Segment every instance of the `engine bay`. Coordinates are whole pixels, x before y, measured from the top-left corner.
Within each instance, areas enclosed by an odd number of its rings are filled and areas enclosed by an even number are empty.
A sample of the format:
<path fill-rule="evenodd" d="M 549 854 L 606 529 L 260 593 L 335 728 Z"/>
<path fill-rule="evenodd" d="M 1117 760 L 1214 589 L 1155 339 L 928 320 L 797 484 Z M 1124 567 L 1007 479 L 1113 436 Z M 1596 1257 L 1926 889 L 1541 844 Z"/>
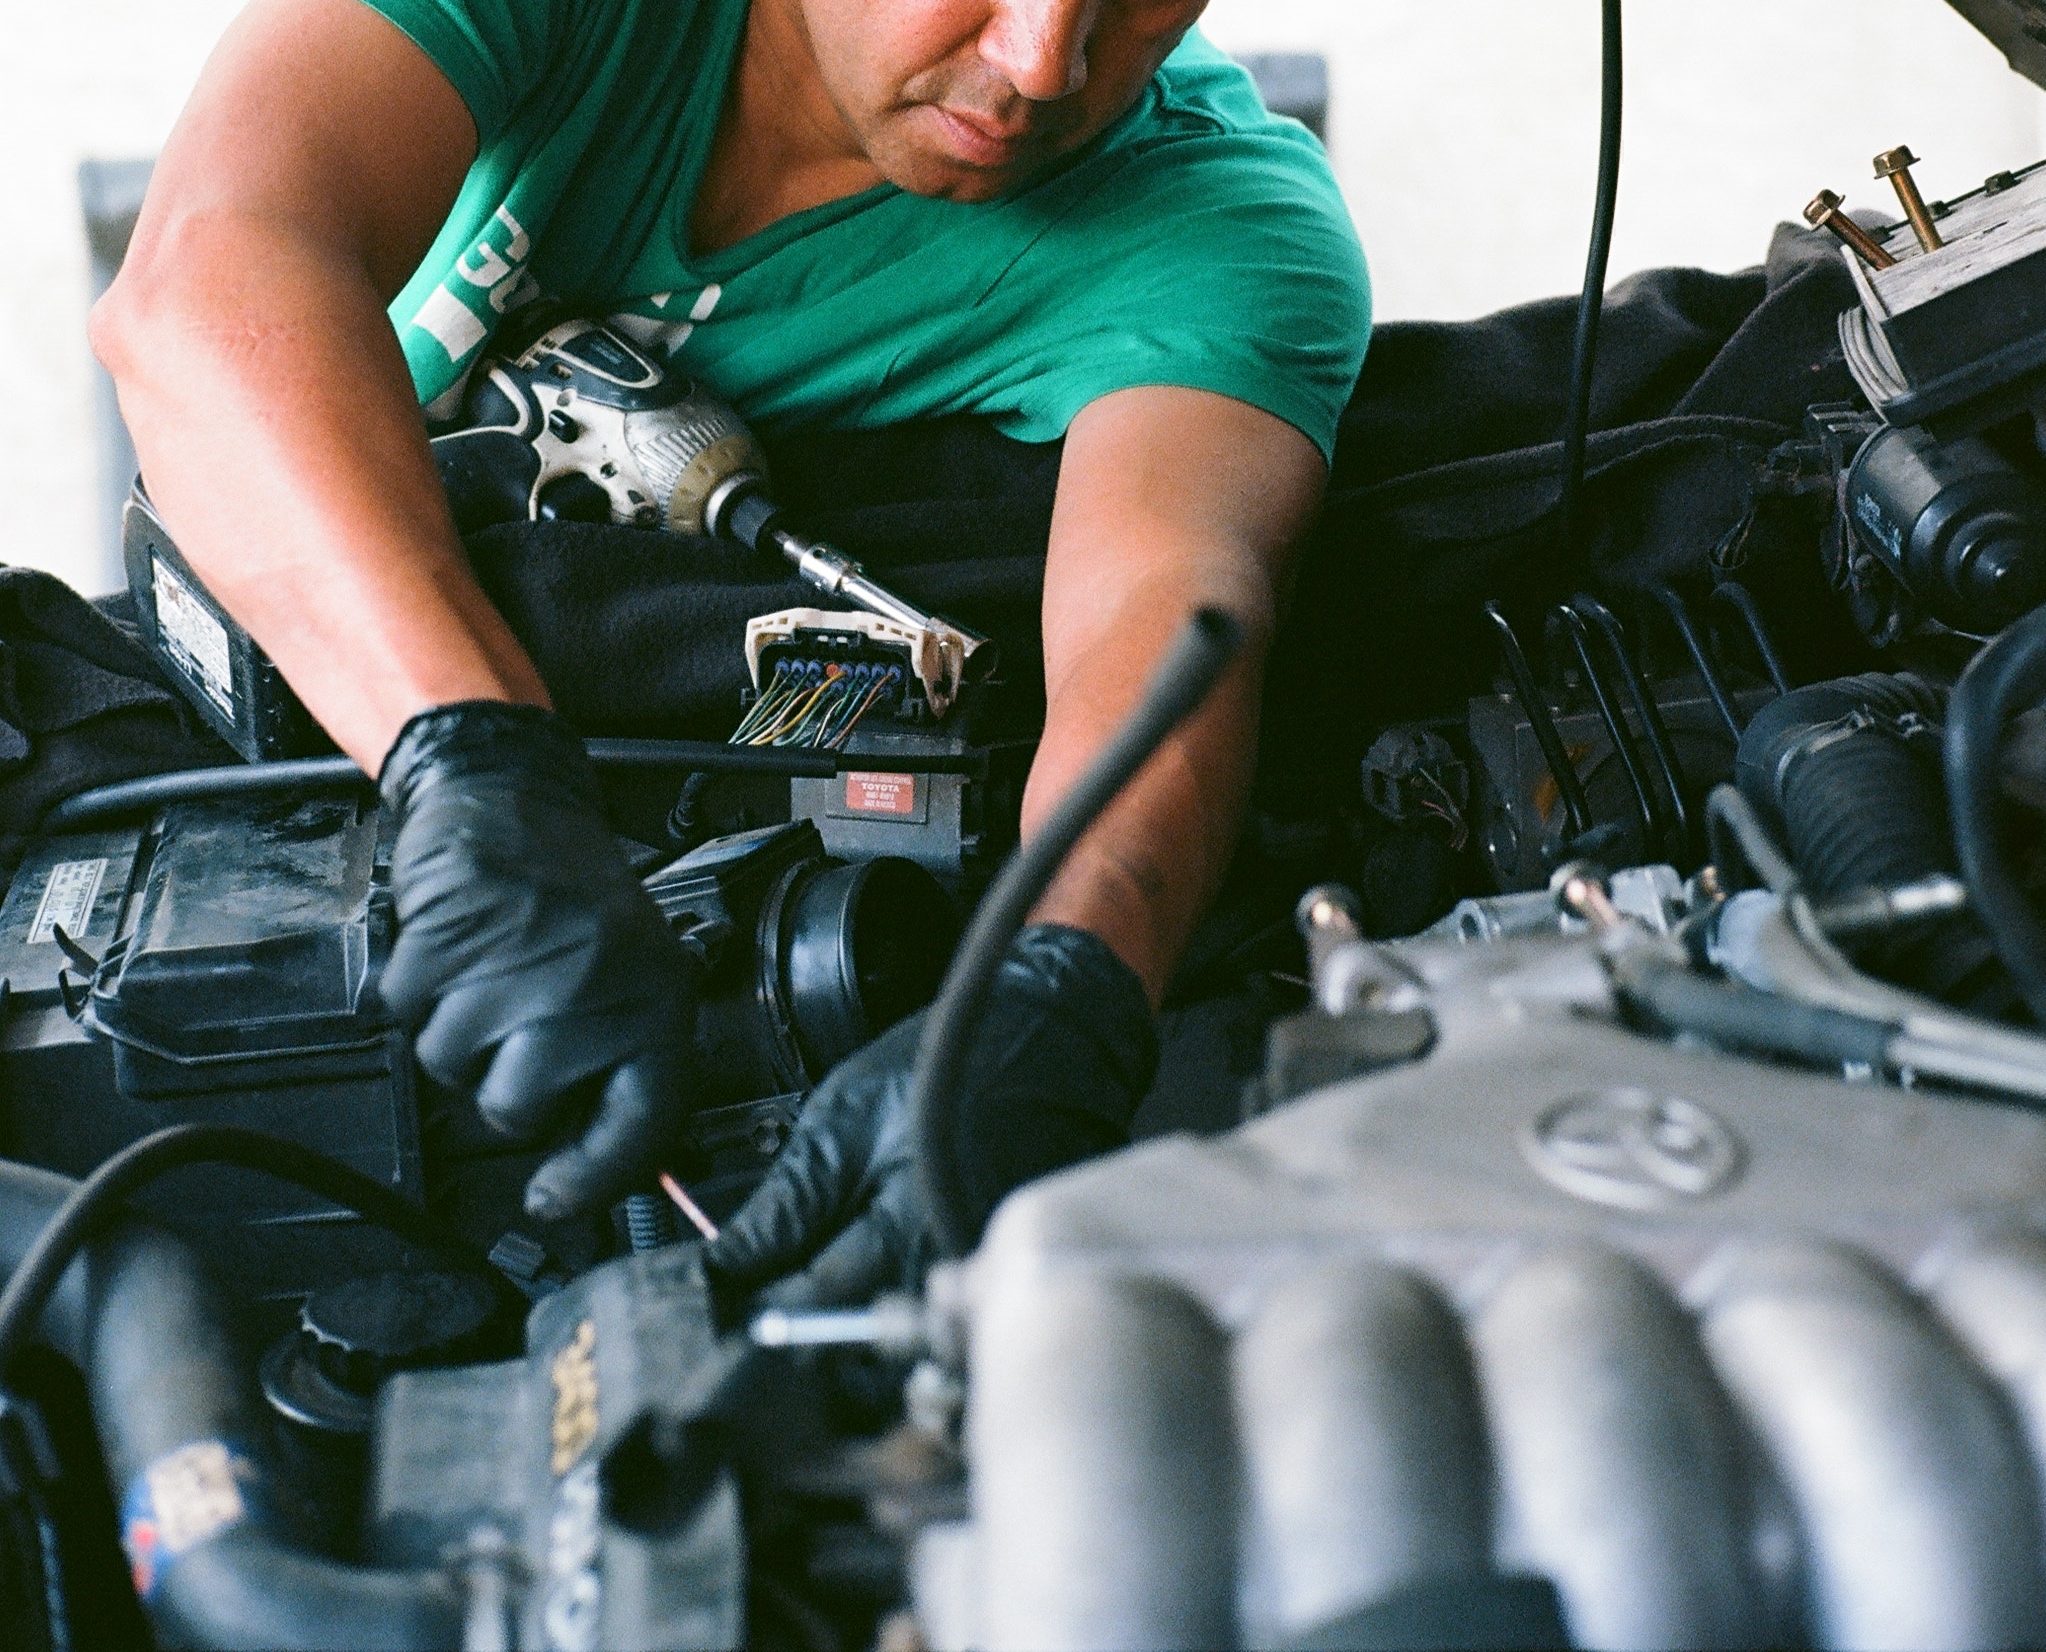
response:
<path fill-rule="evenodd" d="M 54 808 L 0 900 L 0 1351 L 0 1616 L 18 1647 L 796 1648 L 2018 1646 L 2046 1639 L 2046 332 L 2046 162 L 1884 223 L 1815 201 L 1804 253 L 1852 279 L 1816 397 L 1790 440 L 1766 442 L 1740 511 L 1661 506 L 1694 537 L 1629 568 L 1572 567 L 1467 604 L 1441 672 L 1339 764 L 1265 779 L 1228 893 L 1167 1000 L 1167 1059 L 1133 1147 L 1025 1187 L 917 1292 L 856 1305 L 737 1299 L 706 1274 L 698 1242 L 741 1204 L 832 1065 L 939 994 L 964 924 L 1013 841 L 1027 755 L 984 640 L 921 615 L 781 608 L 754 618 L 731 740 L 592 742 L 645 887 L 705 965 L 700 1104 L 663 1177 L 597 1220 L 536 1224 L 518 1202 L 539 1149 L 493 1136 L 419 1070 L 374 990 L 392 935 L 386 823 L 349 765 L 274 746 L 290 712 L 222 710 L 253 766 L 84 791 Z M 202 607 L 141 498 L 130 528 L 161 648 L 207 679 Z M 268 664 L 222 636 L 219 679 L 253 695 Z M 806 539 L 782 548 L 842 578 L 859 566 Z"/>

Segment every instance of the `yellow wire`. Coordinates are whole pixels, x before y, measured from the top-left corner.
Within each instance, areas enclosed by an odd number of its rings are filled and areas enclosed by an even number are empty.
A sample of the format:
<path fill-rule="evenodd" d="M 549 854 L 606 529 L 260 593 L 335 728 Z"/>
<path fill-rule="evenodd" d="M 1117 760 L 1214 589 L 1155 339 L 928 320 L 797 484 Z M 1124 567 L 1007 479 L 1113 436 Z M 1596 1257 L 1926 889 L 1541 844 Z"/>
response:
<path fill-rule="evenodd" d="M 799 702 L 800 710 L 793 714 L 793 721 L 799 723 L 835 680 L 836 672 L 834 667 L 811 693 Z M 784 713 L 773 726 L 750 738 L 746 743 L 752 747 L 768 743 L 792 726 L 790 714 Z"/>

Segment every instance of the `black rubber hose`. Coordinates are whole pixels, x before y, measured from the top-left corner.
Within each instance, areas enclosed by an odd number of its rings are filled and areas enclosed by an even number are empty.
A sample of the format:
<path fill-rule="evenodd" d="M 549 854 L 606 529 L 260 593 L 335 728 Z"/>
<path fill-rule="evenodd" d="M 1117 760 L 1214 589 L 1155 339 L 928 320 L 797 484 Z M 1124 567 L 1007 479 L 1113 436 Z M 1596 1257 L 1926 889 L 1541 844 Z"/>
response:
<path fill-rule="evenodd" d="M 1968 887 L 1973 911 L 1979 916 L 2034 1017 L 2046 1025 L 2046 928 L 2012 866 L 2000 830 L 2003 799 L 2000 756 L 2009 723 L 2046 701 L 2046 606 L 2007 629 L 1978 654 L 1956 686 L 1949 703 L 1944 756 L 1950 817 L 1962 877 Z"/>
<path fill-rule="evenodd" d="M 1734 777 L 1743 794 L 1773 828 L 1784 828 L 1783 801 L 1787 779 L 1812 751 L 1849 732 L 1857 721 L 1903 729 L 1915 723 L 1936 729 L 1946 714 L 1946 694 L 1914 675 L 1870 673 L 1792 689 L 1758 711 L 1742 734 L 1737 750 Z"/>
<path fill-rule="evenodd" d="M 1739 745 L 1734 775 L 1744 797 L 1782 834 L 1806 892 L 1822 897 L 1896 888 L 1954 868 L 1938 764 L 1938 730 L 1946 708 L 1944 692 L 1911 675 L 1870 674 L 1807 686 L 1779 698 L 1757 714 Z"/>
<path fill-rule="evenodd" d="M 242 1515 L 177 1556 L 159 1555 L 146 1607 L 160 1644 L 220 1648 L 440 1648 L 462 1644 L 463 1604 L 446 1576 L 347 1567 L 296 1549 L 279 1524 L 260 1448 L 270 1426 L 217 1298 L 188 1247 L 157 1229 L 125 1222 L 116 1233 L 90 1241 L 59 1276 L 40 1326 L 44 1340 L 85 1374 L 110 1482 L 119 1497 L 177 1452 L 226 1448 L 251 1474 L 236 1485 Z M 76 1193 L 79 1184 L 53 1174 L 0 1160 L 0 1270 L 17 1275 L 33 1245 Z"/>
<path fill-rule="evenodd" d="M 1760 712 L 1740 745 L 1736 771 L 1744 795 L 1767 818 L 1779 823 L 1805 892 L 1822 901 L 1896 889 L 1957 870 L 1940 767 L 1939 725 L 1945 720 L 1946 692 L 1916 676 L 1870 674 L 1797 689 Z M 2022 1013 L 2014 989 L 1978 919 L 1958 913 L 1865 936 L 1853 948 L 1862 967 L 1886 979 L 1975 1013 L 2000 1018 Z"/>
<path fill-rule="evenodd" d="M 925 1021 L 909 1096 L 927 1205 L 941 1252 L 952 1257 L 964 1256 L 975 1241 L 970 1202 L 953 1156 L 950 1105 L 984 996 L 1013 938 L 1075 844 L 1179 725 L 1204 701 L 1242 644 L 1242 623 L 1224 609 L 1198 609 L 1157 669 L 1140 704 L 1036 833 L 1012 855 L 983 898 Z"/>
<path fill-rule="evenodd" d="M 82 1249 L 121 1218 L 123 1202 L 146 1185 L 179 1168 L 199 1164 L 228 1164 L 262 1172 L 315 1192 L 425 1248 L 466 1255 L 468 1249 L 437 1222 L 385 1185 L 295 1142 L 234 1126 L 188 1124 L 161 1130 L 132 1143 L 107 1159 L 82 1181 L 13 1269 L 0 1296 L 0 1379 L 4 1377 L 65 1269 Z"/>
<path fill-rule="evenodd" d="M 1575 330 L 1569 411 L 1564 434 L 1563 480 L 1558 515 L 1559 551 L 1567 561 L 1580 547 L 1593 383 L 1617 206 L 1623 124 L 1623 49 L 1621 0 L 1601 0 L 1602 29 L 1600 147 L 1593 226 Z"/>

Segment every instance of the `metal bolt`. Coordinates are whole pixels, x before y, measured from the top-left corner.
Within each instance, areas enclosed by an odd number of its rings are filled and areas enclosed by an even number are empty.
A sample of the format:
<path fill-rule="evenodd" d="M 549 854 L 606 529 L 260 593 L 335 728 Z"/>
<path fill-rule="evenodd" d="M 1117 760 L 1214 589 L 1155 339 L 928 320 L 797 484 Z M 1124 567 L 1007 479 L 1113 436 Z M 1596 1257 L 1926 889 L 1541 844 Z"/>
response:
<path fill-rule="evenodd" d="M 1610 933 L 1626 928 L 1626 920 L 1613 903 L 1604 871 L 1589 861 L 1572 861 L 1558 868 L 1550 879 L 1550 890 L 1564 910 L 1584 920 L 1597 932 Z"/>
<path fill-rule="evenodd" d="M 1814 227 L 1826 229 L 1855 251 L 1872 268 L 1879 270 L 1891 268 L 1898 261 L 1875 238 L 1841 210 L 1842 197 L 1830 190 L 1822 190 L 1805 209 L 1805 220 Z"/>
<path fill-rule="evenodd" d="M 1904 212 L 1925 251 L 1937 251 L 1945 244 L 1934 223 L 1933 216 L 1909 171 L 1918 161 L 1908 147 L 1898 147 L 1877 155 L 1873 161 L 1876 177 L 1889 179 L 1894 187 Z"/>
<path fill-rule="evenodd" d="M 2001 193 L 2015 186 L 2018 180 L 2014 173 L 2006 170 L 1992 174 L 1984 180 L 1983 191 L 1984 195 L 1993 195 Z"/>

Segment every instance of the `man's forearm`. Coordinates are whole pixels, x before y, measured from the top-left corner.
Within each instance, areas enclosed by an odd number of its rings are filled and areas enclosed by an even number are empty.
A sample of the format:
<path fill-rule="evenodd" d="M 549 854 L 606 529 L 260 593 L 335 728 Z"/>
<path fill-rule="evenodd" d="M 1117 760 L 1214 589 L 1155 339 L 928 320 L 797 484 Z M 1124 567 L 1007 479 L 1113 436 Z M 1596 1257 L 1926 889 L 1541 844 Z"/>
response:
<path fill-rule="evenodd" d="M 1254 765 L 1264 653 L 1270 630 L 1269 592 L 1245 589 L 1230 605 L 1248 624 L 1246 650 L 1203 706 L 1160 751 L 1082 841 L 1032 916 L 1089 930 L 1101 936 L 1141 978 L 1156 1005 L 1195 925 L 1219 885 L 1238 835 Z M 1185 618 L 1185 606 L 1134 592 L 1112 628 L 1122 641 L 1103 674 L 1063 684 L 1049 697 L 1046 726 L 1025 799 L 1024 832 L 1033 833 L 1137 703 L 1146 681 Z"/>
<path fill-rule="evenodd" d="M 1264 659 L 1276 626 L 1277 591 L 1318 506 L 1328 473 L 1321 456 L 1301 433 L 1250 404 L 1191 389 L 1155 385 L 1118 392 L 1089 405 L 1068 432 L 1043 592 L 1048 721 L 1025 799 L 1024 834 L 1033 832 L 1137 705 L 1155 669 L 1195 607 L 1214 604 L 1235 614 L 1246 631 L 1243 653 L 1215 690 L 1082 841 L 1035 915 L 1096 932 L 1133 968 L 1157 1003 L 1203 908 L 1220 883 L 1239 828 L 1254 762 Z"/>
<path fill-rule="evenodd" d="M 373 283 L 319 246 L 251 220 L 192 224 L 124 277 L 94 315 L 93 343 L 113 373 L 153 498 L 184 553 L 212 591 L 267 651 L 338 745 L 373 772 L 400 727 L 420 708 L 456 700 L 490 698 L 546 703 L 537 673 L 471 576 L 459 548 L 403 361 Z"/>

